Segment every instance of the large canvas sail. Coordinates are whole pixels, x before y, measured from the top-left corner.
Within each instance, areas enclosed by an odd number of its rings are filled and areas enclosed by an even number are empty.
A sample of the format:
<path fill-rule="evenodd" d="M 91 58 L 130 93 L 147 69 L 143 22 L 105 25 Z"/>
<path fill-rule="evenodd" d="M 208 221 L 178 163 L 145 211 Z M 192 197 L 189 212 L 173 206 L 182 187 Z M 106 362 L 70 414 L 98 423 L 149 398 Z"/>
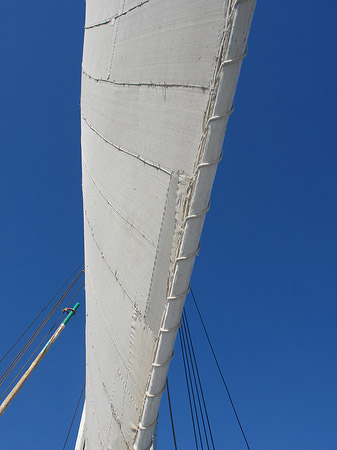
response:
<path fill-rule="evenodd" d="M 199 242 L 217 165 L 221 158 L 221 148 L 228 118 L 232 110 L 233 99 L 242 60 L 246 52 L 247 39 L 255 4 L 255 0 L 87 0 L 85 39 L 84 43 L 81 108 L 82 112 L 82 149 L 86 282 L 86 400 L 76 447 L 80 450 L 105 450 L 148 449 L 151 445 L 153 429 L 157 421 L 160 400 L 165 384 L 195 257 L 199 250 Z"/>

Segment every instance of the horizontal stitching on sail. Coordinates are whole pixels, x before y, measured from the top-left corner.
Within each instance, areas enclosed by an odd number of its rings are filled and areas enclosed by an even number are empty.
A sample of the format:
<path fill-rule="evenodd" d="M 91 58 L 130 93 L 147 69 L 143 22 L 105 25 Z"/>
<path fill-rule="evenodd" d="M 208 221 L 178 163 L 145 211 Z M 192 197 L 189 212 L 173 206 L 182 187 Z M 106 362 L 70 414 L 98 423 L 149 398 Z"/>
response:
<path fill-rule="evenodd" d="M 89 29 L 101 26 L 101 25 L 105 25 L 111 22 L 112 20 L 112 18 L 108 18 L 94 24 L 83 27 L 86 29 Z"/>
<path fill-rule="evenodd" d="M 150 2 L 148 1 L 150 0 L 145 0 L 139 3 L 127 10 L 126 11 L 122 11 L 122 12 L 115 16 L 115 20 L 116 19 L 124 15 L 125 15 L 130 12 L 139 7 L 140 7 L 146 3 Z"/>
<path fill-rule="evenodd" d="M 113 206 L 104 194 L 103 192 L 97 184 L 90 172 L 83 156 L 82 154 L 82 159 L 85 167 L 89 176 L 97 190 L 104 199 L 113 210 L 127 223 L 133 228 L 144 238 L 155 248 L 156 248 L 156 246 L 146 235 L 127 219 Z"/>
<path fill-rule="evenodd" d="M 169 175 L 171 175 L 170 171 L 152 162 L 146 160 L 140 156 L 133 153 L 114 144 L 108 140 L 101 134 L 91 125 L 83 114 L 82 113 L 82 117 L 84 121 L 91 130 L 97 134 L 100 138 L 113 147 L 119 151 L 129 155 L 137 159 L 145 164 L 150 166 L 165 173 Z"/>
<path fill-rule="evenodd" d="M 99 78 L 94 77 L 86 72 L 83 68 L 82 73 L 87 77 L 95 82 L 99 82 L 111 84 L 118 86 L 124 86 L 147 87 L 152 87 L 157 88 L 155 87 L 168 88 L 177 88 L 196 89 L 200 90 L 205 91 L 209 90 L 209 86 L 189 84 L 185 84 L 158 82 L 118 82 L 118 81 Z"/>
<path fill-rule="evenodd" d="M 118 18 L 127 14 L 137 8 L 149 2 L 149 0 L 145 0 L 137 4 L 129 9 L 109 18 L 105 19 L 104 19 L 101 21 L 91 25 L 85 26 L 85 29 L 89 29 L 97 27 L 111 23 L 114 20 L 118 19 Z"/>

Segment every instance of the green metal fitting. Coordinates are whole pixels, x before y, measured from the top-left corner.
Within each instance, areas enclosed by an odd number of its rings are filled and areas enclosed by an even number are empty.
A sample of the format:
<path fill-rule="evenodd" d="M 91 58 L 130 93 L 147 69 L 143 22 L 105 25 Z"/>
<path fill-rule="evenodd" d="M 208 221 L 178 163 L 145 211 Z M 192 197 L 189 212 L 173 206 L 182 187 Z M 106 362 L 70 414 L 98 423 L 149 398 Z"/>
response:
<path fill-rule="evenodd" d="M 72 309 L 75 311 L 70 310 L 67 316 L 62 323 L 65 325 L 67 325 L 67 324 L 72 317 L 75 313 L 75 312 L 78 308 L 80 305 L 80 303 L 76 303 Z"/>

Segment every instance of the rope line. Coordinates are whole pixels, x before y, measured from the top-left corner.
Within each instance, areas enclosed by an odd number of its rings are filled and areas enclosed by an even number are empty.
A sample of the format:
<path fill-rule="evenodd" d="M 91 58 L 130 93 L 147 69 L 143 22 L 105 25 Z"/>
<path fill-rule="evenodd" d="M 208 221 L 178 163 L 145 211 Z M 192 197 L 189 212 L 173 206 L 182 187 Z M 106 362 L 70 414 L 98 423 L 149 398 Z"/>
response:
<path fill-rule="evenodd" d="M 212 344 L 209 336 L 204 322 L 200 311 L 196 301 L 196 299 L 192 289 L 190 290 L 191 294 L 203 328 L 208 342 L 214 358 L 215 362 L 221 378 L 227 393 L 231 406 L 236 418 L 238 424 L 245 442 L 247 449 L 250 450 L 250 446 L 249 445 L 237 412 L 230 394 L 228 386 L 225 380 L 222 372 L 217 358 Z"/>
<path fill-rule="evenodd" d="M 195 442 L 196 446 L 196 450 L 200 449 L 199 448 L 198 444 L 196 431 L 194 417 L 192 403 L 190 391 L 189 382 L 187 372 L 185 357 L 184 350 L 184 346 L 183 342 L 181 329 L 179 329 L 179 334 L 181 347 L 183 362 L 185 375 L 187 387 L 189 402 L 191 415 L 193 428 Z"/>
<path fill-rule="evenodd" d="M 195 354 L 194 349 L 193 343 L 191 335 L 186 311 L 184 309 L 183 313 L 184 321 L 187 332 L 187 333 L 191 347 L 192 353 L 193 358 L 195 366 L 200 390 L 204 409 L 207 423 L 208 427 L 208 431 L 211 439 L 213 450 L 215 450 L 215 446 L 212 432 L 208 413 L 205 399 L 202 386 L 198 367 Z"/>
<path fill-rule="evenodd" d="M 61 314 L 46 334 L 32 354 L 9 385 L 0 398 L 0 401 L 4 398 L 6 394 L 10 389 L 13 385 L 19 376 L 21 375 L 25 368 L 29 363 L 37 352 L 39 350 L 50 335 L 53 330 L 58 323 L 63 314 L 62 312 Z M 81 285 L 70 301 L 69 305 L 77 295 L 79 291 L 84 284 L 84 280 Z"/>
<path fill-rule="evenodd" d="M 15 368 L 24 356 L 33 343 L 36 339 L 42 330 L 51 318 L 57 309 L 60 305 L 81 276 L 83 272 L 82 270 L 76 277 L 61 297 L 56 303 L 46 317 L 32 335 L 26 343 L 0 377 L 0 387 L 1 387 Z"/>
<path fill-rule="evenodd" d="M 201 434 L 199 419 L 196 401 L 195 398 L 195 392 L 193 384 L 190 366 L 190 362 L 188 358 L 187 346 L 183 327 L 182 329 L 182 333 L 181 333 L 185 355 L 187 370 L 189 381 L 191 393 L 192 403 L 195 416 L 196 426 L 198 433 L 200 444 L 201 450 L 203 450 L 203 442 Z"/>
<path fill-rule="evenodd" d="M 167 378 L 166 384 L 167 386 L 167 393 L 169 408 L 171 423 L 172 430 L 174 443 L 175 450 L 179 450 L 177 448 L 177 445 L 175 431 L 174 425 L 172 408 L 171 403 L 169 387 L 168 376 Z"/>
<path fill-rule="evenodd" d="M 82 397 L 85 387 L 85 383 L 84 383 L 78 400 L 75 411 L 72 418 L 71 423 L 69 427 L 65 442 L 62 450 L 64 450 L 66 447 L 67 442 L 73 425 L 74 420 L 76 416 L 77 411 Z"/>
<path fill-rule="evenodd" d="M 70 276 L 59 289 L 49 302 L 47 304 L 37 315 L 16 341 L 14 343 L 10 348 L 2 357 L 0 360 L 0 364 L 10 352 L 28 331 L 36 321 L 39 317 L 48 307 L 55 298 L 59 293 L 66 285 L 83 264 L 83 260 L 81 263 Z"/>
<path fill-rule="evenodd" d="M 200 415 L 206 442 L 207 449 L 210 450 L 207 435 L 204 417 L 201 404 L 200 395 L 196 378 L 195 368 L 193 363 L 191 350 L 186 328 L 185 318 L 183 315 L 183 333 L 185 336 L 187 353 L 188 355 L 189 363 L 193 377 L 191 381 L 193 382 L 194 380 L 194 387 L 191 388 L 194 389 L 198 403 L 199 409 L 199 415 Z M 202 443 L 201 432 L 200 430 L 200 432 L 200 439 Z M 197 415 L 198 411 L 196 408 L 196 413 Z"/>

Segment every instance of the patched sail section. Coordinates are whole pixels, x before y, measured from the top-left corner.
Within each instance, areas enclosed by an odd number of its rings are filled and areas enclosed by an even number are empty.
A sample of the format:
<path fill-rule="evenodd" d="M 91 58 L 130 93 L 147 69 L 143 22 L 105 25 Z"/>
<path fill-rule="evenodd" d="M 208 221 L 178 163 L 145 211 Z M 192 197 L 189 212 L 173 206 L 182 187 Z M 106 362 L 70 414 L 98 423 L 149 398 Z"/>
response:
<path fill-rule="evenodd" d="M 84 46 L 81 107 L 82 117 L 82 152 L 87 314 L 86 333 L 86 403 L 76 448 L 90 450 L 105 449 L 147 449 L 151 444 L 152 430 L 157 420 L 160 399 L 162 394 L 193 266 L 218 161 L 227 120 L 232 108 L 232 103 L 255 1 L 203 0 L 87 0 L 86 26 Z"/>

